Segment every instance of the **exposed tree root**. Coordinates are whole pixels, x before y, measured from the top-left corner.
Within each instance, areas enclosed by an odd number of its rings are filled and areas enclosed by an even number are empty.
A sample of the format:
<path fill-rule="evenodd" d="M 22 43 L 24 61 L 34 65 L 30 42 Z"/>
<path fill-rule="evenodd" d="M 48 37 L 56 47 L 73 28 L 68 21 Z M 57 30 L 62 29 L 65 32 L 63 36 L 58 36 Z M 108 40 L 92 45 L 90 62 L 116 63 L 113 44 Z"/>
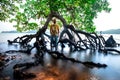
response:
<path fill-rule="evenodd" d="M 10 50 L 3 53 L 14 53 L 18 52 L 30 54 L 30 50 Z"/>
<path fill-rule="evenodd" d="M 59 53 L 58 51 L 47 51 L 53 58 L 57 59 L 61 59 L 70 61 L 74 63 L 80 63 L 90 68 L 95 68 L 93 67 L 102 68 L 106 68 L 108 66 L 105 64 L 103 64 L 91 62 L 84 62 L 77 60 L 76 60 L 73 58 L 66 57 L 63 53 Z"/>
<path fill-rule="evenodd" d="M 70 46 L 74 46 L 74 49 L 77 50 L 86 50 L 80 46 L 76 46 L 78 45 L 74 42 L 73 42 L 70 40 L 66 38 L 67 39 L 61 39 L 57 42 L 63 45 L 65 43 L 69 43 Z"/>
<path fill-rule="evenodd" d="M 119 54 L 120 54 L 120 51 L 119 51 L 115 49 L 102 49 L 100 50 L 106 53 L 113 51 Z"/>
<path fill-rule="evenodd" d="M 93 50 L 98 49 L 100 51 L 108 52 L 109 51 L 114 51 L 120 54 L 120 51 L 113 49 L 106 49 L 105 46 L 105 40 L 103 36 L 99 36 L 95 33 L 88 33 L 80 30 L 76 30 L 74 26 L 72 25 L 67 25 L 67 24 L 64 18 L 59 14 L 55 12 L 51 12 L 51 14 L 49 15 L 45 24 L 42 28 L 40 28 L 36 34 L 21 36 L 23 37 L 18 37 L 13 40 L 13 41 L 8 40 L 9 45 L 10 44 L 14 43 L 18 43 L 22 46 L 26 46 L 26 48 L 28 44 L 29 46 L 29 41 L 30 43 L 32 39 L 35 38 L 36 40 L 37 41 L 33 42 L 33 46 L 32 46 L 29 48 L 25 50 L 20 50 L 16 51 L 12 50 L 10 51 L 6 51 L 6 53 L 13 52 L 20 52 L 29 54 L 33 48 L 36 48 L 37 52 L 35 56 L 36 58 L 35 62 L 27 63 L 17 64 L 14 66 L 15 72 L 16 74 L 16 70 L 17 68 L 21 68 L 25 67 L 26 68 L 38 65 L 38 64 L 43 63 L 44 53 L 46 53 L 46 52 L 52 56 L 53 58 L 58 59 L 66 60 L 77 63 L 80 63 L 90 68 L 94 68 L 95 67 L 100 68 L 104 68 L 108 66 L 105 64 L 96 63 L 87 61 L 88 62 L 84 62 L 77 60 L 73 59 L 75 58 L 70 58 L 64 55 L 64 53 L 61 53 L 57 51 L 52 51 L 47 49 L 46 47 L 45 36 L 46 36 L 50 39 L 51 37 L 47 34 L 45 32 L 50 21 L 53 17 L 55 17 L 61 20 L 63 24 L 64 28 L 62 32 L 61 31 L 60 36 L 58 41 L 59 45 L 60 43 L 63 49 L 64 47 L 64 43 L 68 43 L 71 48 L 73 48 L 70 50 L 80 50 L 91 49 L 95 49 Z M 84 39 L 81 35 L 84 35 L 85 37 Z M 18 73 L 20 72 L 18 71 L 17 71 Z M 76 38 L 77 36 L 77 40 Z M 74 47 L 71 47 L 72 46 Z"/>
<path fill-rule="evenodd" d="M 48 36 L 46 37 L 50 38 L 50 36 L 46 34 L 44 34 L 45 32 L 45 28 L 43 28 L 39 29 L 43 32 L 39 32 L 39 36 L 38 33 L 34 35 L 26 35 L 21 37 L 17 37 L 16 39 L 12 41 L 7 41 L 10 43 L 19 43 L 23 45 L 28 45 L 27 43 L 31 41 L 33 39 L 31 38 L 36 38 L 36 40 L 34 44 L 34 46 L 29 49 L 25 50 L 21 50 L 15 51 L 14 50 L 8 51 L 5 53 L 12 52 L 17 52 L 28 53 L 26 54 L 30 53 L 33 48 L 36 48 L 37 49 L 36 62 L 34 63 L 30 63 L 33 67 L 35 64 L 36 63 L 40 64 L 39 63 L 39 61 L 42 61 L 41 57 L 43 57 L 43 56 L 46 51 L 54 58 L 59 59 L 68 60 L 72 62 L 80 63 L 86 66 L 91 67 L 104 68 L 108 66 L 105 64 L 96 63 L 90 62 L 84 62 L 77 60 L 76 60 L 73 58 L 66 57 L 63 53 L 59 53 L 58 51 L 53 51 L 47 50 L 45 41 L 45 37 L 42 35 Z M 89 33 L 84 32 L 79 30 L 75 30 L 75 28 L 71 25 L 67 25 L 66 29 L 63 30 L 63 32 L 61 32 L 59 41 L 57 42 L 60 43 L 62 46 L 65 43 L 69 43 L 69 45 L 74 46 L 74 50 L 84 50 L 89 48 L 92 47 L 91 49 L 97 49 L 97 48 L 102 51 L 106 52 L 110 51 L 114 51 L 120 53 L 120 51 L 113 49 L 107 49 L 103 48 L 105 49 L 101 48 L 104 47 L 104 38 L 102 36 L 98 36 L 98 35 L 94 33 L 93 35 Z M 80 33 L 81 34 L 85 35 L 87 41 L 85 43 L 85 39 L 84 41 L 80 36 Z M 78 41 L 74 41 L 76 40 L 73 38 L 75 38 L 73 34 L 70 33 L 73 32 L 76 34 L 79 40 Z M 26 66 L 29 64 L 27 63 L 23 64 L 25 65 L 21 64 L 20 65 L 20 66 L 19 65 L 19 64 L 16 65 L 19 67 L 21 67 L 22 66 Z M 68 37 L 69 38 L 65 38 L 62 36 L 64 36 L 65 33 Z M 82 48 L 83 45 L 86 48 Z M 78 45 L 79 42 L 79 47 Z"/>
<path fill-rule="evenodd" d="M 28 44 L 32 39 L 36 37 L 36 33 L 35 35 L 23 35 L 25 36 L 15 38 L 13 41 L 8 40 L 8 44 L 18 43 L 22 46 L 24 46 L 28 45 Z"/>

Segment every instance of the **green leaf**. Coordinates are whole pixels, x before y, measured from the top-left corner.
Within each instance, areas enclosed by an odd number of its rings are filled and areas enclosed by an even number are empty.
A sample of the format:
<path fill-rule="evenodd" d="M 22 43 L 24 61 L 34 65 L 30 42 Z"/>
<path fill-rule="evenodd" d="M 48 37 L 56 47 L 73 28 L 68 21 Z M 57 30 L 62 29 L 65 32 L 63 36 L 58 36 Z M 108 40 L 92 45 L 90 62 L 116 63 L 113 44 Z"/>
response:
<path fill-rule="evenodd" d="M 37 23 L 31 23 L 30 19 L 31 20 L 35 20 L 34 21 L 47 18 L 48 15 L 53 11 L 54 11 L 60 14 L 66 20 L 68 24 L 72 24 L 76 26 L 77 29 L 80 29 L 85 30 L 89 32 L 95 31 L 95 27 L 93 21 L 94 18 L 97 17 L 97 13 L 99 13 L 104 10 L 104 11 L 109 12 L 111 11 L 111 8 L 109 8 L 109 4 L 107 0 L 1 0 L 0 3 L 0 20 L 3 21 L 7 21 L 9 20 L 11 22 L 15 21 L 16 22 L 16 26 L 17 30 L 21 31 L 25 31 L 29 30 L 36 29 L 40 26 L 37 25 Z M 40 25 L 44 25 L 45 21 L 41 21 L 38 23 L 43 23 Z"/>

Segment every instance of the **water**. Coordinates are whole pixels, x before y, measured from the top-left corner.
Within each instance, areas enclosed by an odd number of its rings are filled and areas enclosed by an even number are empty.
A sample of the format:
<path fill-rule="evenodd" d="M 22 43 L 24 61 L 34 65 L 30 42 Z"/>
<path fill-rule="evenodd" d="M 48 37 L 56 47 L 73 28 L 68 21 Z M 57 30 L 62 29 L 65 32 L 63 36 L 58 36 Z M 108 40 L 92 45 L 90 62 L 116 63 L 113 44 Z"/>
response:
<path fill-rule="evenodd" d="M 113 35 L 113 37 L 117 43 L 120 43 L 120 34 L 103 34 L 103 38 L 104 36 L 105 40 L 108 39 L 109 36 L 112 35 Z"/>
<path fill-rule="evenodd" d="M 108 64 L 106 68 L 89 68 L 81 64 L 75 63 L 69 62 L 71 61 L 61 60 L 56 60 L 52 58 L 51 57 L 50 55 L 46 54 L 45 53 L 44 59 L 45 63 L 44 66 L 37 66 L 29 69 L 28 72 L 32 72 L 36 74 L 38 76 L 34 79 L 30 79 L 33 80 L 119 80 L 120 78 L 120 62 L 119 64 L 120 59 L 120 55 L 105 54 L 101 52 L 96 51 L 98 50 L 92 51 L 93 50 L 78 51 L 70 53 L 69 51 L 69 47 L 66 47 L 64 50 L 65 55 L 71 57 L 72 57 L 78 60 L 85 61 L 92 61 L 96 63 Z M 11 61 L 10 64 L 1 71 L 0 72 L 0 76 L 5 76 L 3 77 L 10 76 L 12 80 L 13 78 L 13 74 L 12 76 L 13 71 L 12 68 L 16 63 L 20 63 L 25 62 L 32 61 L 32 57 L 33 56 L 19 53 L 14 53 L 14 55 L 17 55 L 17 58 Z M 12 39 L 18 37 L 16 36 L 21 36 L 25 34 L 26 33 L 8 33 L 1 33 L 0 36 L 0 52 L 3 52 L 7 50 L 19 50 L 20 48 L 20 46 L 16 44 L 9 46 L 6 41 L 9 39 L 10 40 L 14 40 Z M 113 37 L 118 41 L 116 42 L 120 43 L 120 35 L 113 35 Z M 110 35 L 104 35 L 106 40 L 109 36 Z M 120 47 L 116 48 L 116 49 L 120 50 Z M 34 50 L 33 53 L 35 53 Z"/>

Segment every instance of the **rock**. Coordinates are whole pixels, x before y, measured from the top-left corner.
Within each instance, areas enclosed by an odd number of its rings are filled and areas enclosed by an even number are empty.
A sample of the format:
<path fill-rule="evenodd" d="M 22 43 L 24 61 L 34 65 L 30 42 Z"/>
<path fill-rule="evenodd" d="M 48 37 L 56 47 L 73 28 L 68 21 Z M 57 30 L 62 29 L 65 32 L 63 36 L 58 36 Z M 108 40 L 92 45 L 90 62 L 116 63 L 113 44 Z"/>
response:
<path fill-rule="evenodd" d="M 0 61 L 0 67 L 4 66 L 4 62 L 2 61 Z"/>
<path fill-rule="evenodd" d="M 21 79 L 22 77 L 22 70 L 21 72 L 20 68 L 15 68 L 13 74 L 14 78 L 17 79 Z"/>
<path fill-rule="evenodd" d="M 20 79 L 20 80 L 24 79 L 35 78 L 37 76 L 33 73 L 30 73 L 22 71 L 20 68 L 16 68 L 15 70 L 14 68 L 14 73 L 13 74 L 15 79 Z"/>
<path fill-rule="evenodd" d="M 11 80 L 9 76 L 7 77 L 6 77 L 2 80 Z"/>
<path fill-rule="evenodd" d="M 105 41 L 105 47 L 116 47 L 117 44 L 112 35 Z"/>
<path fill-rule="evenodd" d="M 16 58 L 16 56 L 14 54 L 12 57 L 11 55 L 11 60 L 17 59 Z"/>
<path fill-rule="evenodd" d="M 23 78 L 26 79 L 31 78 L 35 78 L 36 76 L 34 73 L 22 72 Z"/>

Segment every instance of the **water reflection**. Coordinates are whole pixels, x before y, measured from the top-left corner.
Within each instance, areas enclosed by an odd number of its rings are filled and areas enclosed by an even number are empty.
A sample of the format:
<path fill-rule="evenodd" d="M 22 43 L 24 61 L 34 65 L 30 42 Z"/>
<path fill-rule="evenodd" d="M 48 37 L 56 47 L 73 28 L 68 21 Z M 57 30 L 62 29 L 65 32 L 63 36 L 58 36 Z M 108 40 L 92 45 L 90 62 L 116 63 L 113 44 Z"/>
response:
<path fill-rule="evenodd" d="M 86 51 L 82 51 L 68 52 L 64 53 L 66 56 L 74 58 L 77 60 L 84 61 L 92 61 L 98 63 L 104 63 L 108 65 L 108 66 L 109 67 L 100 69 L 96 68 L 92 68 L 92 69 L 85 66 L 81 64 L 75 63 L 69 62 L 71 61 L 63 60 L 59 60 L 52 58 L 49 54 L 45 53 L 44 60 L 44 65 L 42 66 L 40 65 L 29 69 L 28 72 L 31 72 L 36 74 L 38 76 L 34 79 L 30 79 L 33 80 L 118 80 L 120 77 L 120 65 L 119 63 L 120 59 L 120 55 L 112 55 L 110 54 L 106 55 L 103 53 L 96 50 L 95 51 L 91 50 L 84 50 Z M 14 54 L 20 56 L 22 57 L 22 60 L 18 59 L 14 60 L 11 65 L 11 67 L 9 66 L 4 70 L 3 71 L 0 75 L 8 76 L 12 76 L 12 66 L 17 63 L 21 63 L 26 61 L 30 61 L 32 59 L 27 55 L 23 55 L 22 53 L 22 56 L 20 54 L 16 53 Z M 8 45 L 4 43 L 0 44 L 0 49 L 1 47 L 2 51 L 10 49 L 19 49 L 19 46 L 16 47 L 16 45 Z M 6 74 L 6 71 L 9 71 L 9 73 L 7 72 Z"/>
<path fill-rule="evenodd" d="M 66 45 L 66 47 L 63 51 L 66 56 L 74 58 L 77 60 L 84 61 L 92 61 L 96 63 L 108 64 L 106 68 L 89 68 L 81 64 L 75 63 L 73 63 L 69 61 L 65 60 L 61 60 L 53 59 L 49 54 L 45 53 L 44 60 L 44 64 L 43 66 L 41 65 L 34 67 L 31 68 L 26 71 L 30 72 L 35 73 L 37 77 L 30 80 L 119 80 L 120 78 L 120 62 L 119 64 L 120 59 L 120 55 L 117 55 L 105 54 L 96 50 L 89 50 L 81 51 L 69 52 L 69 49 Z M 12 75 L 13 71 L 12 67 L 17 63 L 28 62 L 32 61 L 32 56 L 30 56 L 34 54 L 28 55 L 27 55 L 19 53 L 15 53 L 13 54 L 18 56 L 17 59 L 13 60 L 12 61 L 9 66 L 5 67 L 6 68 L 1 71 L 0 72 L 0 77 L 3 76 L 10 76 L 12 80 L 14 80 Z M 7 50 L 19 50 L 20 48 L 20 46 L 16 44 L 14 45 L 8 45 L 7 43 L 3 42 L 1 43 L 0 44 L 0 52 L 3 52 Z M 33 50 L 32 53 L 35 53 L 35 50 Z M 116 48 L 119 50 L 120 50 L 120 47 Z M 61 52 L 61 48 L 59 46 L 59 48 Z M 3 39 L 2 41 L 4 41 Z M 20 57 L 22 58 L 19 58 Z"/>
<path fill-rule="evenodd" d="M 36 73 L 37 77 L 34 79 L 31 80 L 118 80 L 120 78 L 119 74 L 120 76 L 120 65 L 118 61 L 120 60 L 120 56 L 107 55 L 107 56 L 102 53 L 100 53 L 97 51 L 86 50 L 86 51 L 70 53 L 69 57 L 73 57 L 82 61 L 90 61 L 102 63 L 106 63 L 108 66 L 107 68 L 97 69 L 99 68 L 94 68 L 92 69 L 85 66 L 81 64 L 73 63 L 69 61 L 63 60 L 57 60 L 52 58 L 48 55 L 46 56 L 49 56 L 49 60 L 45 62 L 49 62 L 47 63 L 41 68 L 40 67 L 36 69 L 37 68 L 35 68 L 29 71 Z"/>

